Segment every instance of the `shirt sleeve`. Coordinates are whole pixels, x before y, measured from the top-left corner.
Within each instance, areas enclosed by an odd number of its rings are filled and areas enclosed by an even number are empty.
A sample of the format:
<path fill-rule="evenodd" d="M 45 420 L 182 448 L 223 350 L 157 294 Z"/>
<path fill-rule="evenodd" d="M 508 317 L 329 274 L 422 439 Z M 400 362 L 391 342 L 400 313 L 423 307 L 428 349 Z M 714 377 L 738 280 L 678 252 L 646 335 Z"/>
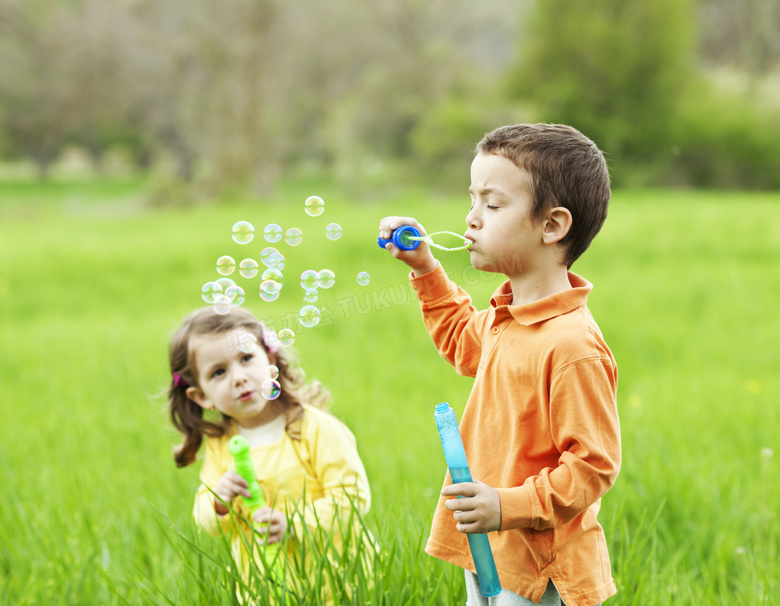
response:
<path fill-rule="evenodd" d="M 539 474 L 528 478 L 521 487 L 498 488 L 502 513 L 501 529 L 526 528 L 541 530 L 561 526 L 582 513 L 606 493 L 617 478 L 621 461 L 620 432 L 616 401 L 617 371 L 610 358 L 590 358 L 573 363 L 560 370 L 551 380 L 550 403 L 550 422 L 553 441 L 560 454 L 556 468 L 544 468 Z"/>
<path fill-rule="evenodd" d="M 200 474 L 200 485 L 197 491 L 193 510 L 193 514 L 196 524 L 208 534 L 215 537 L 230 530 L 230 515 L 218 516 L 214 508 L 215 497 L 212 492 L 222 476 L 228 469 L 223 457 L 219 455 L 221 440 L 214 438 L 207 438 L 204 462 Z"/>
<path fill-rule="evenodd" d="M 449 279 L 440 263 L 429 273 L 416 277 L 410 274 L 410 280 L 420 302 L 424 323 L 440 355 L 454 367 L 457 373 L 463 376 L 476 376 L 482 349 L 482 337 L 486 319 L 486 312 L 477 312 L 468 294 Z"/>
<path fill-rule="evenodd" d="M 354 436 L 348 428 L 336 418 L 326 414 L 317 414 L 316 421 L 303 436 L 305 442 L 304 446 L 308 448 L 313 471 L 321 483 L 324 495 L 306 504 L 302 516 L 294 516 L 293 524 L 297 536 L 301 537 L 307 531 L 313 535 L 320 532 L 329 533 L 334 526 L 348 521 L 354 510 L 363 515 L 369 511 L 371 501 L 370 490 L 366 473 L 358 453 Z"/>

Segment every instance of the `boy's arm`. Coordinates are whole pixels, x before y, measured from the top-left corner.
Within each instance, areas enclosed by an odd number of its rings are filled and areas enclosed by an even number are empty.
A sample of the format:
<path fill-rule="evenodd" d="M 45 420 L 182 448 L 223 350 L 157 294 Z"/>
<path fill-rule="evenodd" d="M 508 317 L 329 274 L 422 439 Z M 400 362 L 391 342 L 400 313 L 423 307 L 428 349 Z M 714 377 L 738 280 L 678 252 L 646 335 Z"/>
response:
<path fill-rule="evenodd" d="M 611 358 L 601 357 L 582 360 L 564 367 L 551 381 L 550 404 L 550 422 L 553 440 L 560 454 L 556 468 L 544 468 L 540 473 L 527 479 L 522 486 L 510 488 L 498 488 L 501 510 L 501 529 L 520 528 L 532 528 L 538 530 L 556 527 L 566 523 L 586 510 L 610 489 L 618 474 L 621 460 L 620 430 L 616 402 L 617 370 Z"/>
<path fill-rule="evenodd" d="M 419 299 L 424 323 L 440 355 L 452 365 L 460 375 L 475 377 L 477 372 L 482 350 L 483 333 L 487 316 L 487 312 L 478 312 L 473 306 L 470 296 L 453 282 L 449 278 L 441 265 L 437 263 L 436 267 L 429 273 L 417 277 L 411 276 L 411 283 Z"/>

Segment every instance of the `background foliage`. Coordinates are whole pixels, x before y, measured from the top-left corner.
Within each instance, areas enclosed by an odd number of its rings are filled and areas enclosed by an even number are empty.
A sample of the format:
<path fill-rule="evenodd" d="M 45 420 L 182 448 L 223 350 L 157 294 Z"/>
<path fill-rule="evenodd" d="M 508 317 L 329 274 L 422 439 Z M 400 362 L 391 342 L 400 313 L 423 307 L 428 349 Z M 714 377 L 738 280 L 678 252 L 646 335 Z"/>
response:
<path fill-rule="evenodd" d="M 157 169 L 157 184 L 149 198 L 159 204 L 187 203 L 233 192 L 257 194 L 272 191 L 283 175 L 326 171 L 354 187 L 375 186 L 402 163 L 403 174 L 447 187 L 481 135 L 499 124 L 526 121 L 566 122 L 594 138 L 610 157 L 616 184 L 767 188 L 780 187 L 780 67 L 780 6 L 774 0 L 700 0 L 536 2 L 530 0 L 357 2 L 349 0 L 313 4 L 302 0 L 238 0 L 226 4 L 205 0 L 129 0 L 107 3 L 100 0 L 0 0 L 0 155 L 32 161 L 42 177 L 50 173 L 54 162 L 78 149 L 98 172 Z"/>

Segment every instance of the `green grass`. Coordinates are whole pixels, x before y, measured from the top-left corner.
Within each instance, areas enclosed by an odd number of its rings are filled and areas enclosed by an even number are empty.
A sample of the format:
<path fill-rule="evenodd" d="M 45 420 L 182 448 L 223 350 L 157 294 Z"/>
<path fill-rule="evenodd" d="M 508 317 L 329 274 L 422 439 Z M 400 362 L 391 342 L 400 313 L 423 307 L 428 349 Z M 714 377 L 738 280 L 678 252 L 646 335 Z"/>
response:
<path fill-rule="evenodd" d="M 276 246 L 288 257 L 282 298 L 270 305 L 257 298 L 257 279 L 247 284 L 247 308 L 282 328 L 301 304 L 296 278 L 304 268 L 335 270 L 336 287 L 320 294 L 326 317 L 317 329 L 297 329 L 296 345 L 309 376 L 321 379 L 334 395 L 332 411 L 353 429 L 371 482 L 374 504 L 367 521 L 386 553 L 374 573 L 381 588 L 371 603 L 456 603 L 464 599 L 461 572 L 421 552 L 445 466 L 432 415 L 434 404 L 449 400 L 460 415 L 471 385 L 439 359 L 424 330 L 402 266 L 375 247 L 378 220 L 386 214 L 413 214 L 431 229 L 461 230 L 468 197 L 429 199 L 418 192 L 367 201 L 324 187 L 294 185 L 270 202 L 149 211 L 137 203 L 142 183 L 0 184 L 0 391 L 4 405 L 0 433 L 0 602 L 11 604 L 99 604 L 202 603 L 209 592 L 223 600 L 225 552 L 192 529 L 191 510 L 199 466 L 176 470 L 170 452 L 179 439 L 167 420 L 161 391 L 169 380 L 166 356 L 167 338 L 183 316 L 200 304 L 199 285 L 215 276 L 214 263 L 221 254 L 257 257 L 265 242 L 260 237 L 244 248 L 232 242 L 229 228 L 238 219 L 301 227 L 305 241 L 298 247 Z M 619 481 L 603 501 L 600 519 L 607 532 L 619 593 L 609 604 L 770 604 L 780 601 L 780 487 L 780 406 L 780 325 L 776 313 L 780 281 L 780 194 L 618 191 L 605 228 L 575 269 L 595 284 L 589 303 L 619 363 L 624 462 Z M 466 254 L 440 253 L 446 268 L 484 305 L 501 280 L 469 271 Z M 326 213 L 315 219 L 304 214 L 302 201 L 311 192 L 326 197 Z M 342 224 L 344 235 L 337 243 L 324 239 L 324 226 L 332 220 Z M 363 269 L 373 276 L 369 287 L 358 287 L 354 276 Z"/>

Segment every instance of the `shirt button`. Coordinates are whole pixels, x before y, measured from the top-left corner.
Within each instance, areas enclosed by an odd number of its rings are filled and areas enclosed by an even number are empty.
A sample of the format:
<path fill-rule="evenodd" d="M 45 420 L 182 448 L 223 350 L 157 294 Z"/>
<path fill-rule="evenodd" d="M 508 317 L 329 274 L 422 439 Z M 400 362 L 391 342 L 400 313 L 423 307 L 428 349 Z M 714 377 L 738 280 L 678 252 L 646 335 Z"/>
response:
<path fill-rule="evenodd" d="M 491 331 L 494 334 L 498 334 L 500 331 L 500 327 L 496 326 L 494 326 Z"/>

